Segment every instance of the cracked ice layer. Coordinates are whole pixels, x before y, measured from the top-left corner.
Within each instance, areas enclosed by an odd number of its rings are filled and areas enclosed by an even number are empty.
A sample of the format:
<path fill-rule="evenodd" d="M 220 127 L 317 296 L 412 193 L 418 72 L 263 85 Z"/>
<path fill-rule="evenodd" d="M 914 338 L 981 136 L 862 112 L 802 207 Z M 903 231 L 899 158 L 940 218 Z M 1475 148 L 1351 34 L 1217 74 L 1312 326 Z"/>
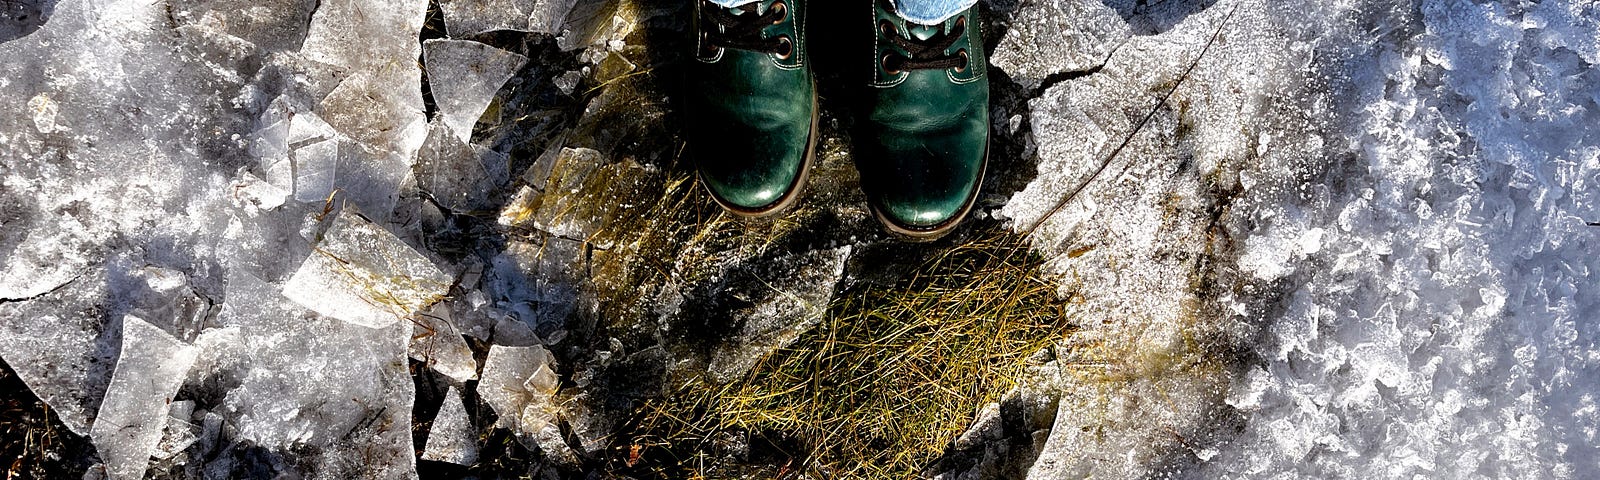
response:
<path fill-rule="evenodd" d="M 1283 116 L 1270 102 L 1306 94 L 1310 82 L 1280 78 L 1237 67 L 1242 62 L 1264 70 L 1293 68 L 1302 51 L 1291 48 L 1267 1 L 1242 1 L 1171 19 L 1171 28 L 1157 34 L 1127 38 L 1094 74 L 1061 80 L 1029 102 L 1029 119 L 1038 154 L 1038 176 L 1002 208 L 1017 231 L 1030 231 L 1030 243 L 1045 259 L 1043 270 L 1061 281 L 1060 293 L 1077 299 L 1068 315 L 1085 319 L 1060 350 L 1079 351 L 1084 364 L 1061 361 L 1055 365 L 1064 381 L 1044 385 L 1059 402 L 1048 437 L 1033 444 L 1039 457 L 1028 469 L 1028 478 L 1132 478 L 1165 474 L 1174 462 L 1193 462 L 1197 448 L 1227 434 L 1216 429 L 1221 392 L 1228 386 L 1228 347 L 1250 339 L 1233 320 L 1213 313 L 1219 300 L 1211 284 L 1234 274 L 1215 263 L 1217 214 L 1227 210 L 1239 170 L 1255 167 L 1258 134 L 1270 130 L 1284 136 L 1290 145 L 1315 145 L 1313 130 L 1300 116 Z M 1314 157 L 1295 146 L 1276 149 L 1280 161 L 1304 164 Z M 1225 41 L 1206 45 L 1226 18 Z M 1170 92 L 1172 96 L 1158 108 L 1157 101 Z"/>
<path fill-rule="evenodd" d="M 90 437 L 111 479 L 137 479 L 143 477 L 149 460 L 163 436 L 167 422 L 169 406 L 198 354 L 196 349 L 136 316 L 129 315 L 123 318 L 121 355 L 90 433 Z"/>
<path fill-rule="evenodd" d="M 462 399 L 456 388 L 452 385 L 448 390 L 443 403 L 432 423 L 421 460 L 438 461 L 470 466 L 477 462 L 479 450 L 477 443 L 477 435 L 473 428 Z"/>
<path fill-rule="evenodd" d="M 430 39 L 423 43 L 424 67 L 427 71 L 430 91 L 438 106 L 441 119 L 461 142 L 468 142 L 475 124 L 501 88 L 521 67 L 528 60 L 524 56 L 492 47 L 482 43 L 464 40 Z"/>
<path fill-rule="evenodd" d="M 284 296 L 314 311 L 358 325 L 374 328 L 383 328 L 411 315 L 442 298 L 451 284 L 451 278 L 392 234 L 354 213 L 341 212 L 311 255 L 284 287 Z"/>
<path fill-rule="evenodd" d="M 1086 71 L 1103 65 L 1111 54 L 1132 35 L 1129 25 L 1111 8 L 1098 1 L 1061 0 L 1055 1 L 1036 0 L 1023 2 L 1014 12 L 1011 30 L 991 33 L 1003 36 L 991 58 L 991 63 L 1004 71 L 1025 88 L 1037 88 L 1049 76 L 1060 73 Z"/>

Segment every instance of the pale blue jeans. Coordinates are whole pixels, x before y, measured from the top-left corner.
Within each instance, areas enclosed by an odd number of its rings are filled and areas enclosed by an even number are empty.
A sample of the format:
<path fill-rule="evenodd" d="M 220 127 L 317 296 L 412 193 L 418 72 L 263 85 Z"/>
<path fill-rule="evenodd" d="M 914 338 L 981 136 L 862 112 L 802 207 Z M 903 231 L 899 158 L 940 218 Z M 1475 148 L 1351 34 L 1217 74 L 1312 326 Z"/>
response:
<path fill-rule="evenodd" d="M 978 0 L 895 0 L 898 15 L 910 22 L 919 24 L 930 25 L 938 24 L 960 13 L 973 6 Z M 712 3 L 726 7 L 735 7 L 754 2 L 759 0 L 708 0 Z M 824 0 L 832 2 L 837 0 Z"/>

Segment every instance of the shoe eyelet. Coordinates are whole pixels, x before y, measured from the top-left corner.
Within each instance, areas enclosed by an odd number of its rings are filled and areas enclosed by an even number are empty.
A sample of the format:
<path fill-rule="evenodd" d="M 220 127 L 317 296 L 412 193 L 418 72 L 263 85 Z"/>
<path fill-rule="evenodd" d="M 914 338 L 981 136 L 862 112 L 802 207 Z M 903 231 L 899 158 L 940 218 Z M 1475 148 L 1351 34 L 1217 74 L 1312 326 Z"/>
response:
<path fill-rule="evenodd" d="M 881 33 L 886 36 L 893 36 L 898 34 L 898 31 L 895 27 L 890 21 L 886 20 L 882 20 L 879 24 L 879 28 Z"/>
<path fill-rule="evenodd" d="M 891 62 L 892 60 L 897 66 L 900 62 L 895 60 L 901 57 L 893 52 L 889 52 L 884 54 L 880 60 L 880 65 L 887 75 L 897 75 L 903 72 L 897 68 L 898 66 L 891 67 Z"/>
<path fill-rule="evenodd" d="M 961 58 L 961 65 L 954 68 L 956 73 L 964 73 L 969 66 L 970 60 L 966 49 L 961 49 L 957 51 L 957 55 Z"/>
<path fill-rule="evenodd" d="M 699 40 L 701 53 L 706 56 L 714 56 L 718 54 L 720 50 L 720 47 L 709 43 L 707 34 L 705 32 L 701 32 Z"/>
<path fill-rule="evenodd" d="M 788 19 L 788 10 L 784 1 L 778 1 L 773 3 L 770 8 L 779 10 L 782 14 L 777 19 L 772 22 L 773 25 L 779 25 Z"/>
<path fill-rule="evenodd" d="M 965 28 L 966 20 L 966 16 L 960 16 L 962 17 L 957 17 L 956 21 L 953 26 L 953 28 Z"/>
<path fill-rule="evenodd" d="M 793 55 L 794 51 L 793 41 L 787 35 L 781 35 L 778 37 L 779 45 L 779 51 L 774 54 L 779 60 L 787 60 Z"/>

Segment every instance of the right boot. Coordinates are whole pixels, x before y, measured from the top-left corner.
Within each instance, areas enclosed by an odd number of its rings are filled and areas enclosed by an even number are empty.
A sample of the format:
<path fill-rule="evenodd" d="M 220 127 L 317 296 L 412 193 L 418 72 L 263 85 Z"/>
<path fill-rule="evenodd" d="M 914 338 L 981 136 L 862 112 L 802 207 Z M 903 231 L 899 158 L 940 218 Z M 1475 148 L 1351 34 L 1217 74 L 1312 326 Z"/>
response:
<path fill-rule="evenodd" d="M 981 189 L 987 163 L 989 127 L 989 85 L 976 4 L 936 25 L 913 24 L 896 13 L 894 0 L 872 0 L 874 37 L 870 91 L 857 135 L 856 162 L 869 207 L 888 231 L 908 241 L 930 241 L 948 234 L 967 217 Z"/>
<path fill-rule="evenodd" d="M 689 80 L 687 141 L 701 181 L 716 202 L 731 213 L 746 218 L 779 214 L 797 202 L 806 182 L 816 143 L 817 119 L 816 91 L 805 42 L 806 0 L 761 0 L 729 8 L 704 0 L 695 0 L 696 51 L 688 69 Z"/>

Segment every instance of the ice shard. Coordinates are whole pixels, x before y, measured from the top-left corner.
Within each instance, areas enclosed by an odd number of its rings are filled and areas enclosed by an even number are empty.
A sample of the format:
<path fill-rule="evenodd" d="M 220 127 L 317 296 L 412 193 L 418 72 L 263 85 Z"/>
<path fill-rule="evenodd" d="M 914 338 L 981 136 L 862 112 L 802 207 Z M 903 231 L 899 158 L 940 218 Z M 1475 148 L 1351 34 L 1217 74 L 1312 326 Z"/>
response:
<path fill-rule="evenodd" d="M 91 438 L 112 479 L 138 479 L 143 477 L 149 461 L 162 437 L 167 421 L 169 407 L 196 358 L 197 350 L 157 327 L 136 316 L 123 317 L 122 350 L 105 397 L 90 433 Z"/>
<path fill-rule="evenodd" d="M 478 145 L 467 143 L 452 133 L 452 128 L 440 123 L 432 123 L 430 127 L 428 139 L 420 151 L 414 172 L 419 188 L 425 191 L 440 207 L 463 213 L 491 208 L 490 200 L 498 189 L 508 181 L 509 160 L 506 155 Z"/>
<path fill-rule="evenodd" d="M 602 154 L 589 148 L 562 148 L 556 153 L 542 157 L 521 176 L 532 188 L 518 193 L 501 212 L 498 220 L 502 225 L 535 229 L 567 239 L 586 240 L 623 215 L 637 207 L 629 202 L 605 201 L 601 199 L 619 199 L 644 189 L 650 180 L 649 170 L 633 161 L 607 162 Z"/>
<path fill-rule="evenodd" d="M 428 260 L 387 231 L 354 213 L 341 212 L 310 256 L 284 286 L 283 295 L 314 311 L 358 325 L 382 329 L 412 315 L 443 297 L 453 280 Z"/>
<path fill-rule="evenodd" d="M 508 347 L 496 345 L 492 347 L 484 365 L 482 377 L 478 385 L 478 394 L 500 417 L 495 426 L 511 429 L 522 434 L 531 434 L 543 428 L 555 419 L 555 405 L 549 400 L 556 392 L 552 381 L 554 357 L 544 346 Z"/>
<path fill-rule="evenodd" d="M 430 39 L 423 43 L 424 67 L 427 71 L 430 90 L 439 110 L 442 120 L 462 143 L 469 140 L 474 126 L 501 87 L 526 63 L 527 58 L 518 54 L 498 49 L 482 43 L 464 40 Z"/>
<path fill-rule="evenodd" d="M 432 369 L 459 383 L 477 379 L 477 364 L 468 345 L 450 317 L 450 310 L 441 304 L 430 310 L 414 316 L 413 334 L 409 349 L 410 357 L 423 362 Z"/>
<path fill-rule="evenodd" d="M 335 188 L 339 151 L 339 142 L 334 140 L 324 140 L 295 149 L 292 153 L 294 199 L 309 203 L 322 203 L 329 199 Z"/>
<path fill-rule="evenodd" d="M 425 460 L 445 462 L 470 466 L 477 462 L 479 447 L 477 443 L 477 437 L 460 395 L 454 386 L 448 388 L 444 401 L 432 423 L 421 459 Z"/>
<path fill-rule="evenodd" d="M 164 431 L 153 455 L 156 460 L 168 460 L 177 456 L 199 441 L 199 435 L 202 431 L 201 426 L 190 422 L 194 417 L 195 402 L 191 400 L 173 401 L 168 405 Z M 195 349 L 198 357 L 198 346 L 194 346 Z"/>
<path fill-rule="evenodd" d="M 559 379 L 554 371 L 554 356 L 542 346 L 508 347 L 495 345 L 490 349 L 477 390 L 479 397 L 493 409 L 500 417 L 494 426 L 511 430 L 523 444 L 531 448 L 539 448 L 548 455 L 563 463 L 571 463 L 575 460 L 574 453 L 563 439 L 557 422 L 562 409 L 553 401 L 559 387 Z"/>

